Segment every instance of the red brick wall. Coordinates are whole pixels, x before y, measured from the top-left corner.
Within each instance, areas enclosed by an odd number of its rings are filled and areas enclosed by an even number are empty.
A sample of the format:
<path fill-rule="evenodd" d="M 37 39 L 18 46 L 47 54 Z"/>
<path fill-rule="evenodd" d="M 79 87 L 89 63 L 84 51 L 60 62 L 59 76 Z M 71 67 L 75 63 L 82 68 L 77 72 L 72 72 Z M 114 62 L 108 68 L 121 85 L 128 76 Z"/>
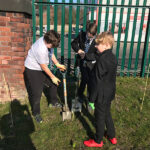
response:
<path fill-rule="evenodd" d="M 31 45 L 32 41 L 32 21 L 31 16 L 28 15 L 23 13 L 2 12 L 0 12 L 0 103 L 3 103 L 10 100 L 7 83 L 8 83 L 11 94 L 12 101 L 14 99 L 24 99 L 26 94 L 26 92 L 23 77 L 24 66 L 24 62 L 27 52 L 29 49 Z M 5 76 L 6 82 L 4 80 L 3 75 Z"/>

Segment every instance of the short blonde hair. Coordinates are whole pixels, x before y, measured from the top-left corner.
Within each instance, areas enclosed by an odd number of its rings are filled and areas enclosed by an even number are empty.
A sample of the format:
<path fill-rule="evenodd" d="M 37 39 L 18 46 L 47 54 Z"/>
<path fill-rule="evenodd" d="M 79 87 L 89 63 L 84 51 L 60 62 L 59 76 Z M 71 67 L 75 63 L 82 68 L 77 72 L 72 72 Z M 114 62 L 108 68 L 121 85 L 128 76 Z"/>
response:
<path fill-rule="evenodd" d="M 107 32 L 103 32 L 97 35 L 95 40 L 96 44 L 97 45 L 101 44 L 106 45 L 110 45 L 112 48 L 114 43 L 114 38 L 111 32 L 109 31 L 105 31 Z"/>

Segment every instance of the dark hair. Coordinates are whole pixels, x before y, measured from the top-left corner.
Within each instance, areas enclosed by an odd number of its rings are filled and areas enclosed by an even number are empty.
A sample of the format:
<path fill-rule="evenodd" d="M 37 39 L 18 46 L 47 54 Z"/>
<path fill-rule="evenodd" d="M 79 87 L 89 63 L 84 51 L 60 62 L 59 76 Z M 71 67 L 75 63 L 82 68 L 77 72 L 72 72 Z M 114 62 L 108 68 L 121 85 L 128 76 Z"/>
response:
<path fill-rule="evenodd" d="M 60 34 L 53 30 L 49 30 L 51 31 L 47 31 L 44 36 L 44 39 L 46 43 L 51 44 L 52 44 L 52 47 L 55 48 L 59 46 L 60 40 Z"/>
<path fill-rule="evenodd" d="M 97 28 L 96 21 L 91 22 L 89 21 L 91 20 L 87 21 L 86 28 L 86 32 L 88 32 L 94 36 L 94 34 L 95 36 L 97 32 Z"/>

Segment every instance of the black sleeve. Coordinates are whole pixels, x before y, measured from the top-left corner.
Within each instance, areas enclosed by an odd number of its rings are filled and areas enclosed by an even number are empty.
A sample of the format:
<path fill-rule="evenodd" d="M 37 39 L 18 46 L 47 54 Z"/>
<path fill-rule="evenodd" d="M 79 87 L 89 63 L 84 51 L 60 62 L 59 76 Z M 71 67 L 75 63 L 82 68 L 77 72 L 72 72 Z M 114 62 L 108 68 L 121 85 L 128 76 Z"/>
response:
<path fill-rule="evenodd" d="M 108 64 L 109 63 L 105 60 L 101 60 L 96 67 L 96 76 L 101 79 L 107 72 Z"/>
<path fill-rule="evenodd" d="M 97 66 L 96 70 L 97 74 L 98 77 L 101 78 L 109 71 L 115 70 L 113 69 L 116 68 L 117 64 L 117 62 L 114 56 L 112 54 L 109 58 L 109 56 L 103 57 L 100 61 L 100 62 Z"/>
<path fill-rule="evenodd" d="M 79 33 L 79 34 L 71 43 L 72 49 L 77 53 L 80 48 L 79 45 L 80 37 L 81 33 Z"/>

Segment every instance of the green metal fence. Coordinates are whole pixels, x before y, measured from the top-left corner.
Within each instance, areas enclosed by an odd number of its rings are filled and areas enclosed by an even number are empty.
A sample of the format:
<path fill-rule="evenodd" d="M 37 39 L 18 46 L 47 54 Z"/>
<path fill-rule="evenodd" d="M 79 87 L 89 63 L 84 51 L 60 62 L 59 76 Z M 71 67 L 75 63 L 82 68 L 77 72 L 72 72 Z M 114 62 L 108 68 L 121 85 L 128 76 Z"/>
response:
<path fill-rule="evenodd" d="M 150 7 L 147 0 L 136 0 L 135 5 L 132 0 L 121 0 L 121 2 L 116 0 L 111 1 L 109 0 L 92 0 L 89 2 L 86 0 L 75 0 L 77 1 L 70 0 L 66 2 L 66 0 L 62 0 L 62 2 L 55 0 L 32 0 L 32 10 L 33 18 L 32 16 L 33 24 L 33 42 L 35 42 L 38 37 L 43 36 L 43 31 L 53 29 L 61 34 L 61 42 L 60 47 L 55 49 L 55 54 L 58 59 L 60 59 L 61 63 L 66 64 L 68 68 L 68 72 L 74 69 L 75 55 L 71 49 L 71 42 L 78 34 L 81 30 L 86 31 L 86 23 L 88 19 L 92 21 L 96 20 L 98 28 L 98 33 L 109 30 L 114 34 L 115 40 L 115 44 L 113 48 L 113 52 L 115 53 L 118 60 L 118 67 L 117 71 L 120 76 L 129 76 L 133 75 L 135 77 L 138 75 L 144 76 L 147 73 L 148 65 L 150 62 Z M 39 26 L 40 35 L 37 35 L 37 26 Z M 46 29 L 42 30 L 44 26 Z M 73 20 L 75 16 L 75 21 Z"/>

